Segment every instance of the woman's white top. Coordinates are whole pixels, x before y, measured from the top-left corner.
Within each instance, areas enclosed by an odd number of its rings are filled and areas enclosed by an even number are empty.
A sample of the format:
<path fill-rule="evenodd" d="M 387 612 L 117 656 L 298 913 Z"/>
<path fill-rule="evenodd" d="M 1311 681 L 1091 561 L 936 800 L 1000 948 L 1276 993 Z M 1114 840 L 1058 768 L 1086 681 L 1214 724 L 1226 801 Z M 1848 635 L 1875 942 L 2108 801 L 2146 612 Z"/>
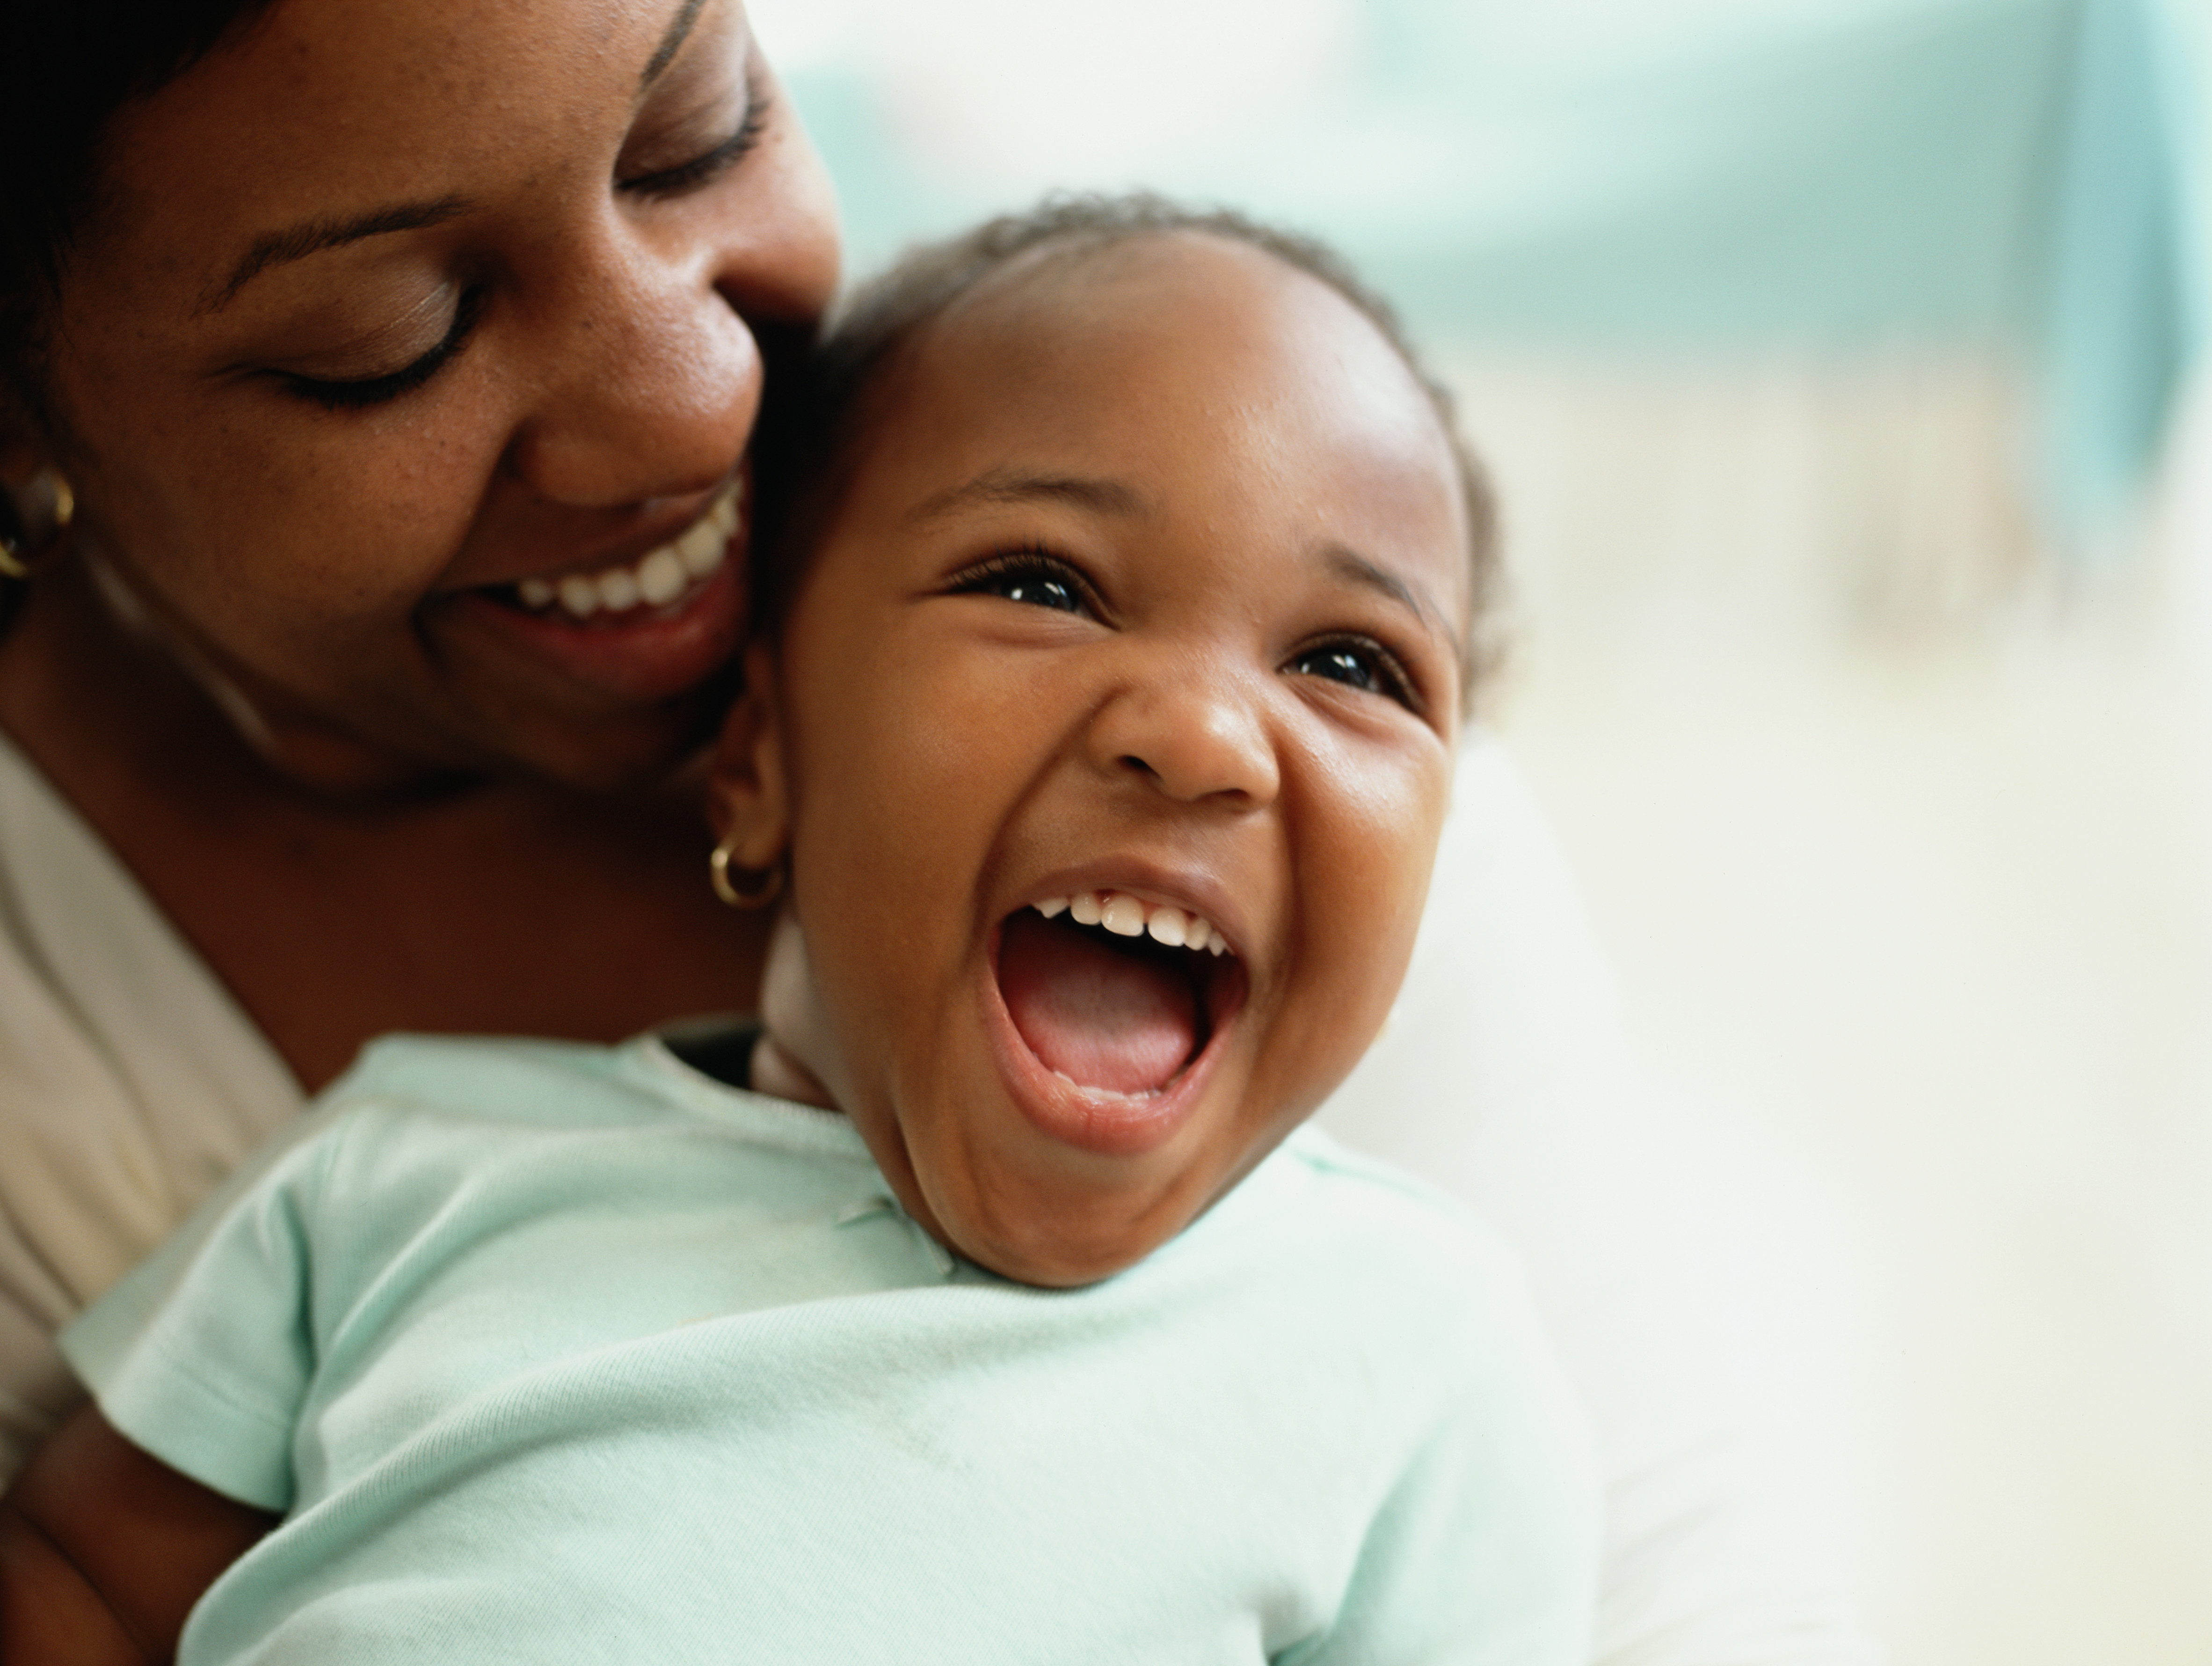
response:
<path fill-rule="evenodd" d="M 96 836 L 4 737 L 0 737 L 0 1476 L 13 1471 L 37 1438 L 81 1395 L 51 1345 L 53 1332 L 161 1242 L 214 1183 L 303 1106 L 302 1092 L 271 1046 Z"/>
<path fill-rule="evenodd" d="M 1479 734 L 1467 745 L 1415 964 L 1388 1032 L 1322 1116 L 1332 1131 L 1468 1197 L 1518 1249 L 1552 1341 L 1589 1418 L 1607 1482 L 1609 1521 L 1595 1657 L 1604 1666 L 1841 1666 L 1872 1659 L 1842 1599 L 1825 1539 L 1822 1284 L 1788 1199 L 1661 1113 L 1621 1066 L 1607 980 L 1540 818 L 1500 745 Z M 77 1395 L 51 1342 L 53 1331 L 158 1243 L 226 1171 L 302 1108 L 302 1094 L 267 1041 L 104 846 L 3 737 L 0 739 L 0 1476 L 10 1472 Z"/>

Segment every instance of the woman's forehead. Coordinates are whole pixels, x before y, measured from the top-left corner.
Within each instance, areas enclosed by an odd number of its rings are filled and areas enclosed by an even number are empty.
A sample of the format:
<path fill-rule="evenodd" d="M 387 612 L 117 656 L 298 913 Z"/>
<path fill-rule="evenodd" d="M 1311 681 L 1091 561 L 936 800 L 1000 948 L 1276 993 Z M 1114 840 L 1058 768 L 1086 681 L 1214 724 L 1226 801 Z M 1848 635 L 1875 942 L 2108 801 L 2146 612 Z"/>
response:
<path fill-rule="evenodd" d="M 483 0 L 382 0 L 370 7 L 335 0 L 283 0 L 169 83 L 118 112 L 106 149 L 102 197 L 88 230 L 92 248 L 118 240 L 160 250 L 166 277 L 222 283 L 258 250 L 382 216 L 489 204 L 522 185 L 551 184 L 568 166 L 603 172 L 605 147 L 618 139 L 675 25 L 690 39 L 743 28 L 731 0 L 692 6 L 678 0 L 548 0 L 526 7 Z"/>

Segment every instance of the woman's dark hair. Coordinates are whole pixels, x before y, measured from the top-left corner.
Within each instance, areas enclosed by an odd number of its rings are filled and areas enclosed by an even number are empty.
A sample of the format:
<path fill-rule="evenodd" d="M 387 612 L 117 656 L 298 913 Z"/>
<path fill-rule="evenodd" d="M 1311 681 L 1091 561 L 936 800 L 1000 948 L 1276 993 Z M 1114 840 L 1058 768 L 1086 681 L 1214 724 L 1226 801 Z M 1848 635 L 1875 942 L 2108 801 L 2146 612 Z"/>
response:
<path fill-rule="evenodd" d="M 226 38 L 252 27 L 275 0 L 7 0 L 0 16 L 0 440 L 25 427 L 52 436 L 58 424 L 46 391 L 43 361 L 52 313 L 70 246 L 100 204 L 106 136 L 118 112 L 132 100 L 150 94 L 187 70 Z M 21 602 L 21 586 L 0 576 L 0 635 L 5 635 Z"/>
<path fill-rule="evenodd" d="M 275 0 L 9 0 L 0 15 L 0 416 L 48 421 L 40 387 L 40 362 L 48 318 L 69 246 L 99 204 L 105 137 L 123 106 L 161 88 L 234 32 L 250 27 Z"/>
<path fill-rule="evenodd" d="M 1029 211 L 995 218 L 963 234 L 912 251 L 845 300 L 811 362 L 803 386 L 771 404 L 754 447 L 761 522 L 752 578 L 755 631 L 772 638 L 778 633 L 829 508 L 843 493 L 853 462 L 853 442 L 867 427 L 871 394 L 881 386 L 923 328 L 989 276 L 1036 250 L 1078 255 L 1147 236 L 1179 233 L 1206 234 L 1252 246 L 1320 281 L 1350 303 L 1376 328 L 1423 388 L 1453 449 L 1468 527 L 1469 606 L 1463 625 L 1462 703 L 1467 708 L 1500 658 L 1495 621 L 1501 581 L 1494 498 L 1483 469 L 1458 432 L 1454 398 L 1425 366 L 1390 305 L 1365 286 L 1338 253 L 1314 239 L 1259 222 L 1231 210 L 1190 208 L 1149 192 L 1114 196 L 1054 195 Z"/>

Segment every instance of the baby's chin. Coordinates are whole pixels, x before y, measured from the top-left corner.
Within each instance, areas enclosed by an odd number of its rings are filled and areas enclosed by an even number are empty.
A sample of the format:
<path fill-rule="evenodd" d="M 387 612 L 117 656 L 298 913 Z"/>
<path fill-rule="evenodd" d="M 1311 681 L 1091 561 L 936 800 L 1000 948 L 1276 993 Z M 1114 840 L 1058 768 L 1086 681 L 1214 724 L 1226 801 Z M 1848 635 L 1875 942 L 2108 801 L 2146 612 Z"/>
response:
<path fill-rule="evenodd" d="M 1102 1158 L 1048 1144 L 1024 1128 L 1013 1134 L 1018 1150 L 987 1158 L 968 1142 L 910 1152 L 916 1164 L 901 1192 L 908 1213 L 944 1244 L 970 1262 L 1016 1282 L 1047 1288 L 1076 1288 L 1113 1277 L 1145 1261 L 1194 1225 L 1272 1152 L 1304 1117 L 1285 1116 L 1256 1130 L 1244 1117 L 1250 1108 L 1238 1097 L 1222 1105 L 1223 1122 L 1174 1146 L 1134 1157 Z"/>
<path fill-rule="evenodd" d="M 1003 1278 L 1042 1289 L 1070 1289 L 1099 1283 L 1138 1265 L 1184 1231 L 1203 1209 L 1176 1210 L 1171 1219 L 1106 1223 L 1095 1229 L 1071 1228 L 1067 1213 L 1043 1205 L 1018 1221 L 1001 1216 L 985 1222 L 957 1219 L 957 1225 L 939 1233 L 939 1238 L 965 1259 Z"/>
<path fill-rule="evenodd" d="M 1310 1081 L 1343 1050 L 1316 1045 L 1326 1025 L 1287 1024 L 1279 990 L 1255 996 L 1251 969 L 1231 942 L 1199 934 L 1118 931 L 1107 908 L 1022 908 L 1000 921 L 933 1023 L 862 1022 L 824 997 L 797 925 L 786 921 L 763 992 L 766 1032 L 755 1052 L 753 1086 L 764 1092 L 845 1111 L 908 1214 L 948 1250 L 1001 1277 L 1042 1288 L 1092 1285 L 1138 1264 L 1186 1230 L 1277 1146 L 1335 1083 Z"/>

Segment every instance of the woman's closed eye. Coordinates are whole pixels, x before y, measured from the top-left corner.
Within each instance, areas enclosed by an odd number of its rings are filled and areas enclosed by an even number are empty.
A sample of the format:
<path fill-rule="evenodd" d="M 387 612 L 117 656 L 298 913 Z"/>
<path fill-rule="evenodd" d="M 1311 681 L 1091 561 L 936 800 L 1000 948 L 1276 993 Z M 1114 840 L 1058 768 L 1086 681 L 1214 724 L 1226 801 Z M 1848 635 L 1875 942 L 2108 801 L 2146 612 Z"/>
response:
<path fill-rule="evenodd" d="M 757 145 L 768 122 L 768 112 L 764 100 L 755 99 L 738 131 L 701 155 L 678 165 L 617 180 L 618 189 L 632 196 L 650 198 L 674 197 L 703 187 L 731 169 Z"/>
<path fill-rule="evenodd" d="M 1426 708 L 1413 679 L 1395 654 L 1372 639 L 1358 636 L 1330 639 L 1301 648 L 1285 664 L 1285 670 L 1297 675 L 1316 677 L 1392 699 L 1418 714 Z"/>
<path fill-rule="evenodd" d="M 459 351 L 483 313 L 485 293 L 481 288 L 463 290 L 444 335 L 433 347 L 396 371 L 368 378 L 331 379 L 285 371 L 273 372 L 283 386 L 295 395 L 331 410 L 362 408 L 391 401 L 425 384 Z"/>
<path fill-rule="evenodd" d="M 1068 613 L 1094 615 L 1098 611 L 1095 593 L 1082 574 L 1066 561 L 1039 551 L 1024 550 L 994 556 L 957 574 L 948 588 L 952 593 L 995 595 L 1013 602 Z"/>
<path fill-rule="evenodd" d="M 757 82 L 749 81 L 744 113 L 737 129 L 698 154 L 667 165 L 647 166 L 643 171 L 617 174 L 616 188 L 628 196 L 651 200 L 676 197 L 702 188 L 724 175 L 757 147 L 769 123 L 773 109 L 771 98 Z"/>

